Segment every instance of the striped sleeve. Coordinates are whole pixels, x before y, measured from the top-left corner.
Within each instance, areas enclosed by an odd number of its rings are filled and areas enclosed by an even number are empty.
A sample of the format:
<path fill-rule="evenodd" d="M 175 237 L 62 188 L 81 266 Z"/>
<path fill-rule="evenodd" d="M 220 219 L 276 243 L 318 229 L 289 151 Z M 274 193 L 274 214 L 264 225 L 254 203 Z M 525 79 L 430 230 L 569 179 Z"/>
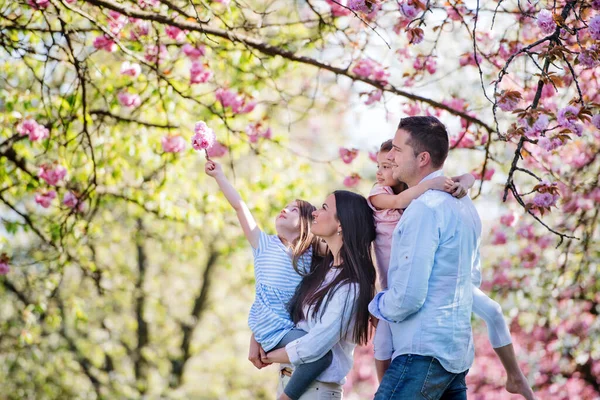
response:
<path fill-rule="evenodd" d="M 256 248 L 252 248 L 253 254 L 255 257 L 262 253 L 266 248 L 268 243 L 269 237 L 265 232 L 261 230 L 259 236 L 259 240 L 258 245 Z"/>

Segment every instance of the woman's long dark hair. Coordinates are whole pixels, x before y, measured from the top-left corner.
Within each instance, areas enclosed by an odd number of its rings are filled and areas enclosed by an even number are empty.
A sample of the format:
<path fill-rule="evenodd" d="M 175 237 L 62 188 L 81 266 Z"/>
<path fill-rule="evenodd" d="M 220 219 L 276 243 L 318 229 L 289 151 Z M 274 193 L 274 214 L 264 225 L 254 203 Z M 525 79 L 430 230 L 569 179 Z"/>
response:
<path fill-rule="evenodd" d="M 304 315 L 304 306 L 310 307 L 311 318 L 316 317 L 320 311 L 326 307 L 335 292 L 344 284 L 351 284 L 352 290 L 358 290 L 354 293 L 355 303 L 344 305 L 352 307 L 351 318 L 341 330 L 342 337 L 349 333 L 349 326 L 353 321 L 352 340 L 359 344 L 365 344 L 369 336 L 369 318 L 368 305 L 375 293 L 375 270 L 372 258 L 371 247 L 376 235 L 373 214 L 364 197 L 358 194 L 344 190 L 334 191 L 337 212 L 336 216 L 341 225 L 343 242 L 340 252 L 340 257 L 342 261 L 339 274 L 328 284 L 321 287 L 333 261 L 333 254 L 330 252 L 322 258 L 314 252 L 310 274 L 304 277 L 289 304 L 290 313 L 293 321 L 297 323 L 310 315 Z"/>

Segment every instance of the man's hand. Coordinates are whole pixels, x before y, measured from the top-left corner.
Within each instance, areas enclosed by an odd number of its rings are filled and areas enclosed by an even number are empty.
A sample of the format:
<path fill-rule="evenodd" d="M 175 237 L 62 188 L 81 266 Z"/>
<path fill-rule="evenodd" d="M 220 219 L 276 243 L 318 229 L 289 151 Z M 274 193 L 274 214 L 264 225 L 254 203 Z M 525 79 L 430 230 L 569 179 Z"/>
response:
<path fill-rule="evenodd" d="M 250 341 L 249 354 L 248 359 L 257 369 L 261 369 L 271 364 L 270 363 L 266 363 L 262 361 L 266 359 L 266 354 L 263 349 L 261 345 L 255 340 L 254 335 L 252 335 Z"/>

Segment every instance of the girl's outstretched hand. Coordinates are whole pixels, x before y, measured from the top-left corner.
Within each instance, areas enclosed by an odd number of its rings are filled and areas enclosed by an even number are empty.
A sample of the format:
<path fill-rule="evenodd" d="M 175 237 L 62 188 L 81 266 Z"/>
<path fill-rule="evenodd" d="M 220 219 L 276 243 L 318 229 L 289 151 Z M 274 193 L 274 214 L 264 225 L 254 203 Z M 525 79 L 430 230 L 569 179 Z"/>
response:
<path fill-rule="evenodd" d="M 224 173 L 223 172 L 221 166 L 217 163 L 211 160 L 208 160 L 205 165 L 205 170 L 206 174 L 214 178 Z"/>

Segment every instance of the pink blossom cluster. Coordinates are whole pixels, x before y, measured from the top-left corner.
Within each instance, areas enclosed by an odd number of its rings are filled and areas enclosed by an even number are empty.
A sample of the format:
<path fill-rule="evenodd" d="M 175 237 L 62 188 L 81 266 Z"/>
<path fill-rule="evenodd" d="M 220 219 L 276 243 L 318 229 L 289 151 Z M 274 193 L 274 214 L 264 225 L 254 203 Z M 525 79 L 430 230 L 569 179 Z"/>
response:
<path fill-rule="evenodd" d="M 182 42 L 186 40 L 186 32 L 181 29 L 177 27 L 168 25 L 165 28 L 165 32 L 169 38 L 170 38 L 178 42 Z"/>
<path fill-rule="evenodd" d="M 412 1 L 406 1 L 399 4 L 400 10 L 403 15 L 408 19 L 412 19 L 416 18 L 419 12 L 418 8 L 414 5 Z"/>
<path fill-rule="evenodd" d="M 237 93 L 229 89 L 220 88 L 215 91 L 215 97 L 221 104 L 225 108 L 230 107 L 233 113 L 238 114 L 243 114 L 251 112 L 256 106 L 256 102 L 245 97 L 245 96 L 237 94 Z"/>
<path fill-rule="evenodd" d="M 367 98 L 365 101 L 365 105 L 370 105 L 381 100 L 383 94 L 382 90 L 377 89 L 369 93 Z"/>
<path fill-rule="evenodd" d="M 141 104 L 141 99 L 139 95 L 130 93 L 126 91 L 120 91 L 117 96 L 118 100 L 121 104 L 122 105 L 128 108 L 135 108 L 140 106 Z"/>
<path fill-rule="evenodd" d="M 560 138 L 556 137 L 551 138 L 543 136 L 538 139 L 538 146 L 548 152 L 555 150 L 560 147 L 563 146 L 564 143 Z"/>
<path fill-rule="evenodd" d="M 407 37 L 409 41 L 409 44 L 417 44 L 421 43 L 424 39 L 424 33 L 423 29 L 416 27 L 414 28 L 409 28 L 407 31 Z"/>
<path fill-rule="evenodd" d="M 212 158 L 215 157 L 215 158 L 222 157 L 228 153 L 228 147 L 222 143 L 216 140 L 212 147 L 210 147 L 207 151 L 208 156 Z"/>
<path fill-rule="evenodd" d="M 132 63 L 128 61 L 126 61 L 121 64 L 120 73 L 123 75 L 127 75 L 132 77 L 136 77 L 140 75 L 141 71 L 141 67 L 140 65 L 136 63 Z"/>
<path fill-rule="evenodd" d="M 376 163 L 377 163 L 377 153 L 376 151 L 374 152 L 368 152 L 368 156 L 370 160 Z"/>
<path fill-rule="evenodd" d="M 0 255 L 0 275 L 7 275 L 10 271 L 9 259 L 5 253 L 3 253 L 1 257 Z"/>
<path fill-rule="evenodd" d="M 365 2 L 365 0 L 348 0 L 348 2 L 347 7 L 354 11 L 359 12 L 365 13 L 369 12 L 369 8 L 367 6 Z"/>
<path fill-rule="evenodd" d="M 523 119 L 519 121 L 525 128 L 525 136 L 532 138 L 536 138 L 538 137 L 548 129 L 549 123 L 549 117 L 545 114 L 540 114 L 537 118 L 533 124 L 530 124 L 529 120 Z"/>
<path fill-rule="evenodd" d="M 151 25 L 150 21 L 134 18 L 130 18 L 130 20 L 133 24 L 133 28 L 130 32 L 130 40 L 137 40 L 140 38 L 148 35 L 151 29 Z"/>
<path fill-rule="evenodd" d="M 206 125 L 206 123 L 202 121 L 198 121 L 195 125 L 194 131 L 195 133 L 192 138 L 192 147 L 196 150 L 206 150 L 212 147 L 216 141 L 216 137 L 214 131 Z"/>
<path fill-rule="evenodd" d="M 551 193 L 545 192 L 547 193 L 537 193 L 534 198 L 533 200 L 533 204 L 538 207 L 547 208 L 554 206 L 559 198 L 559 196 L 557 195 L 552 195 Z"/>
<path fill-rule="evenodd" d="M 543 34 L 548 35 L 553 34 L 556 28 L 556 24 L 553 18 L 553 13 L 548 10 L 544 9 L 539 12 L 537 18 L 537 25 L 541 30 Z"/>
<path fill-rule="evenodd" d="M 62 180 L 66 177 L 67 171 L 64 167 L 60 165 L 42 164 L 39 169 L 38 176 L 45 181 L 48 185 L 55 186 Z"/>
<path fill-rule="evenodd" d="M 379 82 L 383 84 L 387 84 L 387 79 L 389 78 L 389 74 L 381 65 L 370 59 L 360 59 L 352 69 L 352 72 L 356 75 L 364 78 L 371 79 Z"/>
<path fill-rule="evenodd" d="M 205 65 L 197 61 L 193 61 L 190 70 L 190 84 L 204 83 L 208 82 L 213 76 L 212 72 Z"/>
<path fill-rule="evenodd" d="M 334 17 L 338 17 L 347 16 L 351 14 L 351 11 L 347 8 L 337 3 L 342 3 L 338 1 L 338 2 L 330 0 L 326 0 L 326 1 L 329 6 L 331 10 L 331 12 Z"/>
<path fill-rule="evenodd" d="M 29 136 L 29 140 L 33 142 L 41 140 L 46 138 L 50 135 L 48 129 L 44 126 L 38 123 L 32 119 L 25 119 L 18 124 L 16 129 L 18 133 L 22 136 Z"/>
<path fill-rule="evenodd" d="M 600 15 L 596 16 L 589 21 L 588 26 L 588 30 L 591 37 L 595 40 L 600 40 Z"/>
<path fill-rule="evenodd" d="M 594 126 L 596 128 L 600 130 L 600 114 L 595 114 L 592 119 L 592 123 Z"/>
<path fill-rule="evenodd" d="M 93 45 L 96 49 L 100 50 L 104 50 L 109 52 L 113 52 L 117 50 L 117 46 L 115 42 L 109 37 L 105 35 L 103 35 L 95 38 Z"/>
<path fill-rule="evenodd" d="M 494 245 L 502 245 L 507 243 L 507 235 L 502 230 L 494 229 L 492 232 L 492 237 L 491 244 Z"/>
<path fill-rule="evenodd" d="M 185 139 L 180 135 L 166 135 L 161 140 L 161 144 L 164 152 L 169 153 L 176 153 L 181 152 L 185 150 Z"/>
<path fill-rule="evenodd" d="M 250 123 L 246 128 L 246 132 L 248 139 L 249 143 L 257 143 L 259 138 L 271 139 L 272 135 L 272 131 L 271 128 L 263 125 L 262 122 Z"/>
<path fill-rule="evenodd" d="M 437 67 L 437 63 L 434 57 L 430 56 L 417 56 L 413 64 L 413 68 L 418 71 L 422 70 L 426 70 L 428 73 L 433 74 L 436 72 Z"/>
<path fill-rule="evenodd" d="M 359 150 L 354 148 L 352 149 L 345 148 L 340 146 L 339 150 L 339 154 L 341 159 L 345 164 L 349 164 L 353 162 L 354 158 L 355 160 L 359 153 Z"/>
<path fill-rule="evenodd" d="M 206 51 L 206 50 L 205 46 L 194 46 L 188 43 L 187 43 L 182 46 L 182 50 L 184 54 L 188 57 L 193 60 L 196 60 L 201 57 L 205 55 Z"/>
<path fill-rule="evenodd" d="M 575 106 L 570 105 L 559 110 L 557 116 L 557 120 L 559 124 L 563 127 L 568 129 L 575 133 L 577 136 L 581 136 L 583 132 L 583 126 L 577 123 L 580 110 L 579 108 Z"/>
<path fill-rule="evenodd" d="M 159 64 L 163 61 L 169 56 L 167 47 L 163 43 L 159 46 L 153 45 L 147 46 L 145 51 L 144 58 L 149 62 Z"/>
<path fill-rule="evenodd" d="M 500 219 L 500 223 L 505 226 L 507 227 L 511 227 L 515 225 L 517 219 L 515 213 L 511 212 L 508 213 L 503 215 L 502 215 Z"/>
<path fill-rule="evenodd" d="M 27 4 L 36 9 L 43 9 L 47 8 L 50 4 L 50 1 L 48 0 L 27 0 Z"/>
<path fill-rule="evenodd" d="M 343 181 L 343 185 L 349 188 L 351 188 L 356 187 L 359 183 L 361 179 L 360 175 L 356 173 L 352 173 L 351 175 L 345 177 Z"/>
<path fill-rule="evenodd" d="M 421 114 L 421 109 L 418 103 L 409 103 L 404 106 L 403 110 L 406 115 L 411 116 L 415 116 Z"/>
<path fill-rule="evenodd" d="M 111 9 L 108 13 L 108 23 L 109 29 L 115 36 L 126 26 L 129 21 L 127 17 Z"/>
<path fill-rule="evenodd" d="M 459 59 L 459 63 L 461 67 L 468 66 L 466 65 L 477 66 L 479 62 L 480 65 L 481 64 L 482 58 L 479 53 L 475 56 L 473 52 L 469 52 L 462 55 Z"/>
<path fill-rule="evenodd" d="M 500 96 L 497 102 L 498 106 L 501 110 L 505 112 L 509 112 L 514 110 L 518 107 L 521 100 L 521 96 L 518 92 L 514 91 L 503 91 Z"/>
<path fill-rule="evenodd" d="M 139 7 L 143 9 L 147 7 L 155 7 L 159 5 L 160 4 L 159 0 L 137 0 Z"/>
<path fill-rule="evenodd" d="M 48 191 L 46 191 L 40 192 L 35 195 L 35 202 L 44 208 L 48 208 L 51 204 L 54 199 L 57 196 L 56 191 L 52 190 Z"/>
<path fill-rule="evenodd" d="M 76 210 L 78 212 L 83 212 L 85 209 L 85 205 L 83 201 L 82 202 L 75 193 L 71 191 L 67 191 L 63 197 L 63 205 L 64 205 L 69 208 Z"/>
<path fill-rule="evenodd" d="M 457 135 L 451 135 L 449 138 L 449 144 L 451 148 L 465 148 L 470 149 L 475 147 L 475 139 L 473 135 L 469 132 L 464 132 Z"/>
<path fill-rule="evenodd" d="M 483 177 L 483 181 L 490 181 L 495 173 L 495 169 L 493 168 L 486 168 L 486 170 Z M 481 174 L 481 170 L 477 170 L 471 171 L 471 173 L 475 178 L 477 180 L 481 180 L 482 178 Z"/>
<path fill-rule="evenodd" d="M 597 66 L 599 62 L 600 55 L 598 50 L 599 50 L 597 45 L 590 45 L 587 49 L 583 49 L 580 53 L 577 58 L 581 66 L 588 68 L 592 68 Z"/>

